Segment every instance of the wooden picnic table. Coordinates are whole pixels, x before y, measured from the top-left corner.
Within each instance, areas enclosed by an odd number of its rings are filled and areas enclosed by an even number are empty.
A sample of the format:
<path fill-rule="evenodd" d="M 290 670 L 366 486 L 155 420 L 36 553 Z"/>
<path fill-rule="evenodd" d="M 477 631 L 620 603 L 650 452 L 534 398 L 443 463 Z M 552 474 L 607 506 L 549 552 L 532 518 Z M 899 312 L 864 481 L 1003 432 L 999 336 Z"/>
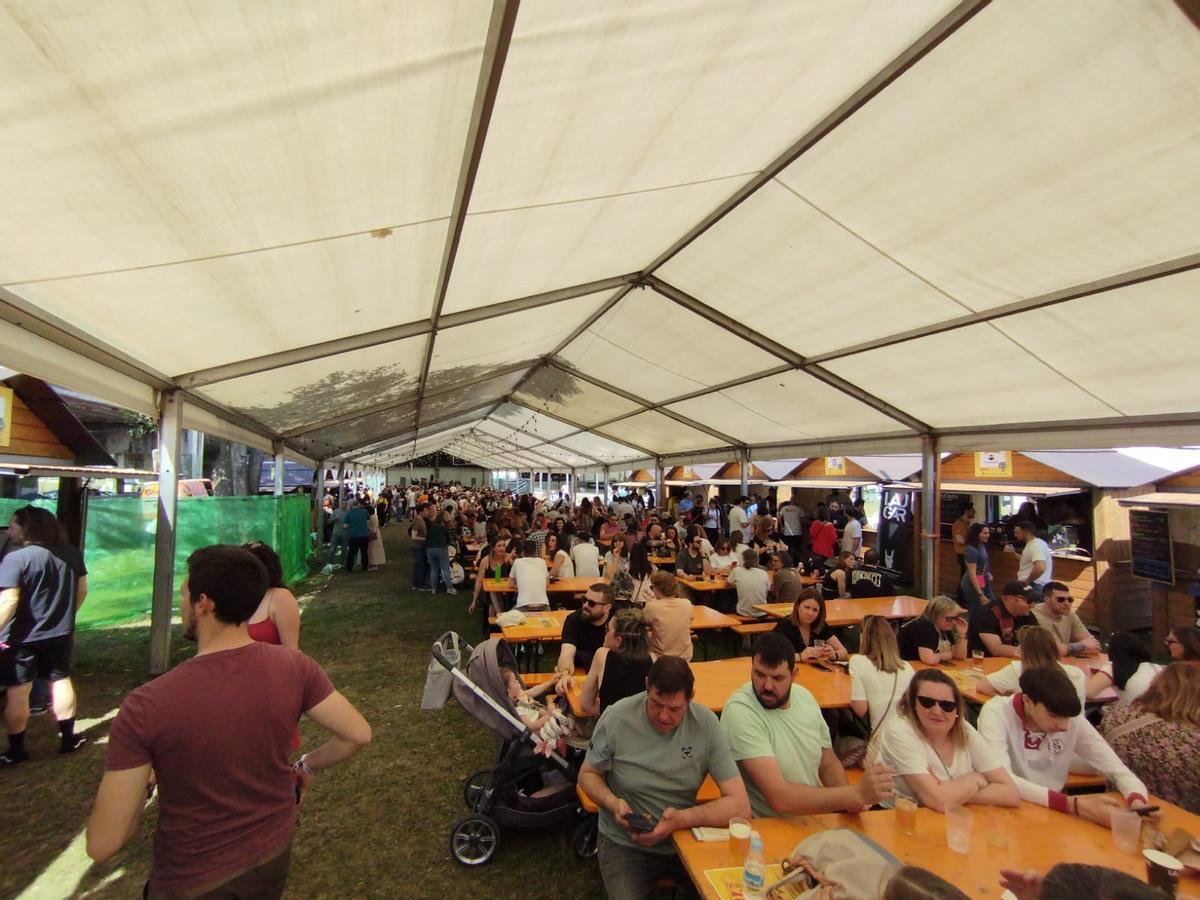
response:
<path fill-rule="evenodd" d="M 708 578 L 676 574 L 676 579 L 678 583 L 698 592 L 711 592 L 725 590 L 735 590 L 734 586 L 730 585 L 725 577 L 715 576 Z M 821 580 L 818 576 L 801 575 L 800 579 L 803 586 L 808 587 L 819 584 Z M 790 614 L 791 604 L 774 604 L 782 608 L 785 607 Z M 773 581 L 773 572 L 768 572 L 769 580 Z M 784 613 L 780 617 L 788 614 Z"/>
<path fill-rule="evenodd" d="M 875 615 L 893 620 L 914 618 L 922 614 L 927 604 L 924 599 L 905 595 L 900 596 L 835 600 L 826 601 L 826 623 L 832 627 L 860 624 L 866 616 Z M 791 615 L 792 604 L 788 603 L 756 604 L 755 609 L 760 610 L 775 618 L 785 618 Z"/>
<path fill-rule="evenodd" d="M 548 593 L 578 594 L 585 593 L 590 587 L 602 579 L 590 577 L 575 577 L 571 578 L 561 578 L 548 584 L 547 589 Z M 516 593 L 516 587 L 510 585 L 507 578 L 498 579 L 490 578 L 484 580 L 483 587 L 484 591 L 495 593 Z"/>
<path fill-rule="evenodd" d="M 762 838 L 767 865 L 778 864 L 805 838 L 822 830 L 844 828 L 859 832 L 907 864 L 920 865 L 941 876 L 971 897 L 999 897 L 999 869 L 1034 869 L 1043 874 L 1059 861 L 1107 865 L 1145 881 L 1146 871 L 1140 848 L 1135 854 L 1115 850 L 1110 830 L 1087 820 L 1066 815 L 1024 801 L 1016 808 L 972 806 L 975 816 L 969 854 L 952 853 L 946 846 L 945 815 L 924 807 L 918 809 L 914 836 L 905 836 L 897 825 L 893 810 L 871 811 L 859 815 L 837 814 L 754 819 L 752 825 Z M 673 834 L 672 839 L 693 883 L 706 900 L 716 900 L 719 896 L 705 872 L 742 866 L 731 859 L 728 841 L 699 842 L 687 828 Z M 1178 826 L 1200 835 L 1200 817 L 1154 797 L 1149 802 L 1161 806 L 1165 817 L 1159 828 L 1166 834 Z M 1180 894 L 1200 894 L 1200 875 L 1186 874 L 1180 880 Z"/>
<path fill-rule="evenodd" d="M 562 627 L 566 617 L 570 614 L 570 610 L 551 610 L 553 611 L 527 613 L 526 623 L 518 626 L 503 626 L 501 630 L 504 637 L 511 642 L 542 641 L 561 641 Z M 692 630 L 697 631 L 729 628 L 741 624 L 739 620 L 706 606 L 698 605 L 693 607 Z M 489 617 L 490 624 L 496 624 L 496 617 Z"/>

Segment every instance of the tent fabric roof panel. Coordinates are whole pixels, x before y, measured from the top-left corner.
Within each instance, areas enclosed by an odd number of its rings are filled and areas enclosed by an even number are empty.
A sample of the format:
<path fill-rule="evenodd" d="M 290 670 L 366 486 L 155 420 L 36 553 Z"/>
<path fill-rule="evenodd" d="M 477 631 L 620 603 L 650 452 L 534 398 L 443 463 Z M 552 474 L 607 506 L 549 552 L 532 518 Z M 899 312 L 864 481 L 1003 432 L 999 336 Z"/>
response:
<path fill-rule="evenodd" d="M 1185 411 L 1200 411 L 1200 373 L 1189 352 L 1164 353 L 1164 336 L 1169 336 L 1171 346 L 1182 348 L 1200 345 L 1200 316 L 1196 315 L 1196 299 L 1200 294 L 1200 272 L 1192 271 L 1017 315 L 995 322 L 993 327 L 1043 360 L 1050 361 L 1056 370 L 1125 415 L 1151 415 Z M 1096 348 L 1108 346 L 1114 335 L 1120 335 L 1119 361 Z"/>
<path fill-rule="evenodd" d="M 896 454 L 894 455 L 851 456 L 847 458 L 883 481 L 899 481 L 907 478 L 915 473 L 919 473 L 922 467 L 922 458 L 920 454 Z"/>
<path fill-rule="evenodd" d="M 445 234 L 444 222 L 397 229 L 385 240 L 362 235 L 235 256 L 199 260 L 172 265 L 17 286 L 21 296 L 158 370 L 176 375 L 428 317 L 429 306 L 418 299 L 432 293 Z M 220 340 L 205 340 L 212 323 L 220 323 Z M 130 317 L 112 315 L 115 309 L 130 309 Z M 395 284 L 410 286 L 397 296 Z"/>
<path fill-rule="evenodd" d="M 473 2 L 429 4 L 366 0 L 333 28 L 316 6 L 302 12 L 286 0 L 265 0 L 233 17 L 224 5 L 87 6 L 86 15 L 70 5 L 38 4 L 0 18 L 0 80 L 13 87 L 0 129 L 0 191 L 7 211 L 0 224 L 0 271 L 9 283 L 212 256 L 447 216 L 460 161 L 444 148 L 464 145 L 488 19 Z"/>
<path fill-rule="evenodd" d="M 1066 409 L 1074 419 L 1112 416 L 1116 411 L 1056 372 L 1054 368 L 985 323 L 827 362 L 827 369 L 935 427 L 984 425 L 1011 422 L 1035 422 L 1060 418 Z M 963 373 L 976 369 L 982 360 L 1004 363 L 1004 390 L 964 390 Z"/>
<path fill-rule="evenodd" d="M 1015 1 L 989 5 L 781 175 L 781 181 L 887 254 L 973 309 L 983 309 L 1195 252 L 1200 216 L 1200 119 L 1195 115 L 1200 69 L 1198 34 L 1178 5 Z"/>
<path fill-rule="evenodd" d="M 198 393 L 224 405 L 235 408 L 280 431 L 286 431 L 325 420 L 356 409 L 367 409 L 415 394 L 428 338 L 422 335 L 265 371 L 197 388 Z"/>
<path fill-rule="evenodd" d="M 662 278 L 739 321 L 752 311 L 754 327 L 788 347 L 808 356 L 966 314 L 968 309 L 879 252 L 864 239 L 777 181 L 770 182 L 659 270 Z M 835 319 L 844 327 L 814 327 L 814 323 Z M 884 306 L 877 301 L 883 296 L 891 301 Z"/>
<path fill-rule="evenodd" d="M 607 421 L 632 413 L 640 408 L 637 404 L 558 368 L 545 366 L 538 369 L 514 394 L 514 400 L 531 409 L 566 417 L 585 426 Z"/>
<path fill-rule="evenodd" d="M 560 353 L 576 369 L 654 403 L 690 393 L 708 386 L 775 367 L 779 360 L 652 290 L 633 290 Z"/>
<path fill-rule="evenodd" d="M 560 302 L 545 308 L 530 309 L 468 324 L 439 330 L 435 341 L 428 382 L 430 387 L 461 381 L 486 374 L 489 369 L 524 360 L 533 365 L 537 359 L 555 348 L 591 315 L 613 296 L 612 290 Z"/>
<path fill-rule="evenodd" d="M 572 202 L 482 213 L 474 202 L 467 217 L 443 311 L 453 312 L 605 278 L 639 269 L 657 249 L 669 244 L 747 180 L 739 177 L 627 195 L 580 199 Z"/>
<path fill-rule="evenodd" d="M 639 451 L 591 432 L 585 432 L 561 438 L 556 441 L 560 446 L 570 449 L 604 463 L 611 464 L 628 461 L 636 461 L 643 456 Z"/>
<path fill-rule="evenodd" d="M 625 439 L 644 447 L 660 448 L 663 453 L 694 448 L 700 446 L 718 444 L 718 440 L 705 433 L 680 423 L 661 413 L 654 411 L 645 411 L 598 430 L 603 435 L 617 441 Z"/>
<path fill-rule="evenodd" d="M 493 412 L 489 418 L 515 429 L 543 440 L 556 440 L 578 430 L 574 427 L 555 419 L 514 403 L 504 403 Z"/>
<path fill-rule="evenodd" d="M 749 444 L 812 439 L 856 432 L 873 433 L 894 430 L 898 426 L 892 419 L 803 372 L 796 371 L 779 374 L 671 405 L 667 408 L 698 422 L 717 428 Z"/>
<path fill-rule="evenodd" d="M 601 5 L 525 4 L 517 18 L 473 192 L 471 208 L 445 308 L 455 310 L 481 305 L 493 290 L 510 297 L 539 291 L 547 274 L 560 286 L 641 267 L 708 213 L 937 20 L 953 3 L 881 5 L 862 0 L 803 4 L 691 4 L 686 8 L 687 38 L 680 40 L 680 7 L 665 0 L 624 0 Z"/>

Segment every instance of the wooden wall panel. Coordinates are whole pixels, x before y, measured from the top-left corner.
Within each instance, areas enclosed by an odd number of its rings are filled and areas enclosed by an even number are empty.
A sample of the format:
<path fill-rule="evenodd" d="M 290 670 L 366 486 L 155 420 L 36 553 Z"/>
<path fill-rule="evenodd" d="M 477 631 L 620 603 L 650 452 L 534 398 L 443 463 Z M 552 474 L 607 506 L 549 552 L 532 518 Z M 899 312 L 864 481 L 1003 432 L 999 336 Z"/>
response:
<path fill-rule="evenodd" d="M 1193 489 L 1200 488 L 1200 468 L 1194 469 L 1182 472 L 1160 483 L 1156 486 L 1156 490 L 1168 492 L 1175 490 L 1192 488 Z"/>
<path fill-rule="evenodd" d="M 40 457 L 59 460 L 72 460 L 74 456 L 19 398 L 14 395 L 13 421 L 9 447 L 0 447 L 0 454 L 17 456 Z"/>
<path fill-rule="evenodd" d="M 1018 483 L 1073 485 L 1085 485 L 1083 481 L 1023 455 L 1013 451 L 1012 456 L 1012 478 L 976 479 L 974 464 L 974 453 L 959 453 L 946 458 L 941 464 L 941 480 L 946 481 L 984 481 L 988 484 L 1002 485 L 1006 480 Z"/>

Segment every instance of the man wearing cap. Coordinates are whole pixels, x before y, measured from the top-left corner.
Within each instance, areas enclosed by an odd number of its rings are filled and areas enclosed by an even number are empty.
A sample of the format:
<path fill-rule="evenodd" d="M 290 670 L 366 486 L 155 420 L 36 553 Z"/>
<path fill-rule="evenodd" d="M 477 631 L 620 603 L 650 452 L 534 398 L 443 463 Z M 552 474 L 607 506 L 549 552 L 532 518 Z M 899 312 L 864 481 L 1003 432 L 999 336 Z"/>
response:
<path fill-rule="evenodd" d="M 1001 598 L 996 602 L 977 608 L 971 616 L 968 632 L 968 652 L 982 651 L 991 656 L 1019 658 L 1019 631 L 1027 625 L 1037 625 L 1037 621 L 1031 612 L 1032 602 L 1024 584 L 1019 581 L 1010 581 L 1004 586 Z"/>
<path fill-rule="evenodd" d="M 1079 695 L 1060 666 L 1027 668 L 1020 676 L 1020 692 L 1011 696 L 996 696 L 984 704 L 978 719 L 978 730 L 989 745 L 1001 753 L 1001 761 L 1013 777 L 1022 799 L 1110 827 L 1112 811 L 1123 808 L 1121 802 L 1105 795 L 1066 796 L 1063 790 L 1073 759 L 1080 758 L 1114 783 L 1131 809 L 1147 806 L 1148 788 L 1132 773 L 1083 715 Z M 1162 813 L 1150 815 L 1160 819 Z"/>

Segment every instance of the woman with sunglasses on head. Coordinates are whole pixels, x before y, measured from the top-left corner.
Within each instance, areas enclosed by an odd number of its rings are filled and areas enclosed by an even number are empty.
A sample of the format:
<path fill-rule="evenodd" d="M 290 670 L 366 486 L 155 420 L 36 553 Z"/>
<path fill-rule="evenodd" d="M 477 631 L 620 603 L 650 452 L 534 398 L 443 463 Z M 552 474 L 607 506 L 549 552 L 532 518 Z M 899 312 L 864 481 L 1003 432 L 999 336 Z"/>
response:
<path fill-rule="evenodd" d="M 938 595 L 929 601 L 922 615 L 908 622 L 900 629 L 898 639 L 901 656 L 905 660 L 922 662 L 928 665 L 935 665 L 957 659 L 965 659 L 967 655 L 967 623 L 964 617 L 965 610 L 947 595 Z"/>
<path fill-rule="evenodd" d="M 964 718 L 964 705 L 955 683 L 941 670 L 927 669 L 916 673 L 880 736 L 878 761 L 896 770 L 895 793 L 941 812 L 950 807 L 968 803 L 1013 807 L 1021 803 L 1018 789 L 1003 765 L 1000 757 Z"/>

